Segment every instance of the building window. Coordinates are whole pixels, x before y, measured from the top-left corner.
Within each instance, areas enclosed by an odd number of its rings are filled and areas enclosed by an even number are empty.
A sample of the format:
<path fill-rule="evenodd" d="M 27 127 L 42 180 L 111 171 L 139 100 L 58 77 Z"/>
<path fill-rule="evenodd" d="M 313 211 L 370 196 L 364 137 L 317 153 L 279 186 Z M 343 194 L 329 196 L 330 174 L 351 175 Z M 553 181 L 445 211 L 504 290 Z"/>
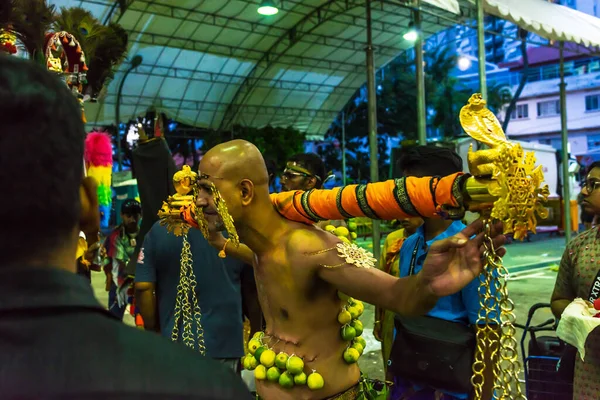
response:
<path fill-rule="evenodd" d="M 539 117 L 552 116 L 556 116 L 560 114 L 560 105 L 559 100 L 553 100 L 549 101 L 543 101 L 537 103 L 537 116 Z"/>
<path fill-rule="evenodd" d="M 588 150 L 596 149 L 600 148 L 600 135 L 596 134 L 597 135 L 588 135 L 587 138 Z"/>
<path fill-rule="evenodd" d="M 600 110 L 600 94 L 595 94 L 597 95 L 590 95 L 585 97 L 585 101 L 586 111 L 593 111 Z"/>
<path fill-rule="evenodd" d="M 522 104 L 516 106 L 511 115 L 512 120 L 513 119 L 523 119 L 528 118 L 528 104 Z"/>

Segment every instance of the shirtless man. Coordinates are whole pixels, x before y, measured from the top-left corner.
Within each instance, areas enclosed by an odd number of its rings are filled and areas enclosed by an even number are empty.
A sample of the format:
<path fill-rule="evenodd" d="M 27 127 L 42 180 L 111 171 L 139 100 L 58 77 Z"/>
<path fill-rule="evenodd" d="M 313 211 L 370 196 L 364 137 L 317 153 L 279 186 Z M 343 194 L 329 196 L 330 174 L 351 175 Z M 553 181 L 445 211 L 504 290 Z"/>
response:
<path fill-rule="evenodd" d="M 341 356 L 349 344 L 341 339 L 337 316 L 344 304 L 338 296 L 338 291 L 353 297 L 405 315 L 422 315 L 435 305 L 438 298 L 458 292 L 482 272 L 481 255 L 482 234 L 478 234 L 482 227 L 481 222 L 475 222 L 458 235 L 435 243 L 431 247 L 421 273 L 407 278 L 398 279 L 375 268 L 362 268 L 339 256 L 336 246 L 340 239 L 313 226 L 287 220 L 276 211 L 269 196 L 267 171 L 260 151 L 250 143 L 240 139 L 215 146 L 203 157 L 199 169 L 199 190 L 196 206 L 202 210 L 210 228 L 219 225 L 219 220 L 213 200 L 213 184 L 225 201 L 240 238 L 248 247 L 241 245 L 236 248 L 223 241 L 219 243 L 218 235 L 210 239 L 214 246 L 226 249 L 228 256 L 235 256 L 253 262 L 259 297 L 266 323 L 265 335 L 272 339 L 267 343 L 277 353 L 296 354 L 304 359 L 305 374 L 315 370 L 323 376 L 325 384 L 321 390 L 311 390 L 304 385 L 286 389 L 278 384 L 267 381 L 257 381 L 257 391 L 261 398 L 269 400 L 304 399 L 323 399 L 337 396 L 345 392 L 352 393 L 360 378 L 358 364 L 347 364 Z M 493 239 L 498 248 L 505 238 L 500 235 Z"/>

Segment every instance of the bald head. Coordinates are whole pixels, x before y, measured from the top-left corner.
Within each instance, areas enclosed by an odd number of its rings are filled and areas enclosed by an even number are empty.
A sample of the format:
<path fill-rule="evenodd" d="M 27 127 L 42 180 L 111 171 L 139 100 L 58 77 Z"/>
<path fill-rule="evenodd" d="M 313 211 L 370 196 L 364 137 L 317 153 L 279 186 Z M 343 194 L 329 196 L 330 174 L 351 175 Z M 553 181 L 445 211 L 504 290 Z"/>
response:
<path fill-rule="evenodd" d="M 203 157 L 200 164 L 200 172 L 209 176 L 238 181 L 245 179 L 252 181 L 256 186 L 263 185 L 268 185 L 269 178 L 264 159 L 259 149 L 253 144 L 244 140 L 233 140 L 218 145 L 210 149 Z"/>
<path fill-rule="evenodd" d="M 227 206 L 229 213 L 232 217 L 237 228 L 247 225 L 251 219 L 273 211 L 269 196 L 269 177 L 263 157 L 258 148 L 248 141 L 240 140 L 234 140 L 213 147 L 203 157 L 199 166 L 199 192 L 196 205 L 203 209 L 208 218 L 215 212 L 216 208 L 214 188 L 216 189 Z"/>

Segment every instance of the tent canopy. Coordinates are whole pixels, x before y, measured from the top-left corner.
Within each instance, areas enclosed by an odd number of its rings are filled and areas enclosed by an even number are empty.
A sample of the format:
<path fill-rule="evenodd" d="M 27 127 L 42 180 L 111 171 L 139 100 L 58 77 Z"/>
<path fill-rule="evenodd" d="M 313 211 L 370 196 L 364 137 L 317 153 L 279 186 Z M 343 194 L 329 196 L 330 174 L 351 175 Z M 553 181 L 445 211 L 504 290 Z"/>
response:
<path fill-rule="evenodd" d="M 275 16 L 262 16 L 256 12 L 261 0 L 229 0 L 215 1 L 193 0 L 134 0 L 122 15 L 117 0 L 47 0 L 60 7 L 83 7 L 102 21 L 112 20 L 122 25 L 129 33 L 129 59 L 136 55 L 143 56 L 143 63 L 127 76 L 121 97 L 120 120 L 125 121 L 142 115 L 152 107 L 185 124 L 205 128 L 229 130 L 235 123 L 254 127 L 273 126 L 291 126 L 310 135 L 322 136 L 348 100 L 366 80 L 366 37 L 365 0 L 288 0 L 276 2 L 282 7 Z M 541 0 L 486 0 L 485 11 L 511 21 L 546 38 L 572 41 L 586 45 L 600 45 L 600 19 Z M 380 68 L 414 45 L 402 38 L 412 20 L 410 0 L 371 0 L 375 68 Z M 433 35 L 473 14 L 473 0 L 421 0 L 424 37 Z M 89 127 L 114 123 L 118 85 L 130 64 L 127 60 L 121 66 L 98 103 L 86 103 L 86 113 Z"/>
<path fill-rule="evenodd" d="M 600 19 L 576 10 L 544 0 L 484 0 L 484 12 L 512 22 L 517 25 L 540 36 L 550 40 L 576 43 L 585 46 L 600 46 Z M 476 0 L 469 0 L 474 4 Z"/>
<path fill-rule="evenodd" d="M 102 21 L 108 18 L 121 24 L 130 34 L 129 58 L 139 54 L 143 57 L 143 64 L 129 74 L 125 82 L 121 98 L 120 119 L 124 121 L 143 114 L 152 106 L 176 120 L 193 126 L 227 130 L 237 123 L 249 126 L 292 126 L 311 135 L 323 135 L 337 114 L 366 79 L 365 47 L 366 41 L 365 0 L 285 0 L 283 9 L 273 16 L 263 16 L 256 13 L 260 0 L 233 0 L 213 1 L 191 0 L 135 0 L 123 14 L 112 4 L 117 0 L 48 0 L 58 6 L 79 6 L 89 10 Z M 379 68 L 413 45 L 402 38 L 411 20 L 411 10 L 396 0 L 372 1 L 373 40 L 375 48 L 375 67 Z M 118 85 L 130 64 L 126 60 L 98 103 L 85 105 L 89 126 L 115 123 L 115 107 Z M 422 7 L 431 9 L 447 18 L 423 14 L 423 31 L 427 37 L 449 26 L 449 20 L 460 10 L 456 0 L 422 0 Z"/>

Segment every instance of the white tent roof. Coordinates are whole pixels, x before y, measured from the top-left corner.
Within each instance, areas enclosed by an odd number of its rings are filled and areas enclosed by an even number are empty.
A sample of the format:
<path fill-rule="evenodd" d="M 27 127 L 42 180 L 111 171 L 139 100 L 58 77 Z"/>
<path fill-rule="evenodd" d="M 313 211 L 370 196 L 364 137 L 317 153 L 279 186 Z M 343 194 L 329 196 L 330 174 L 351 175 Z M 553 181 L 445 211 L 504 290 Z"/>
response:
<path fill-rule="evenodd" d="M 572 42 L 587 46 L 600 46 L 600 19 L 576 10 L 544 0 L 484 0 L 484 12 L 508 20 L 540 36 L 550 40 Z M 476 0 L 470 0 L 473 4 Z"/>
<path fill-rule="evenodd" d="M 214 1 L 192 0 L 135 0 L 121 16 L 118 5 L 111 19 L 122 25 L 130 34 L 129 58 L 138 54 L 143 56 L 143 64 L 127 76 L 121 98 L 120 117 L 122 122 L 143 114 L 152 105 L 176 120 L 194 126 L 217 129 L 229 129 L 236 123 L 248 126 L 292 126 L 311 135 L 323 135 L 337 114 L 366 79 L 365 55 L 366 37 L 365 0 L 285 0 L 279 14 L 267 17 L 256 13 L 260 0 L 226 0 Z M 382 66 L 413 45 L 401 38 L 411 20 L 410 10 L 395 0 L 372 1 L 373 36 L 376 69 Z M 94 104 L 86 103 L 86 115 L 89 126 L 115 123 L 115 107 L 118 85 L 130 63 L 124 62 L 108 88 L 106 96 Z M 435 14 L 423 14 L 423 29 L 426 35 L 431 35 L 449 26 L 451 17 L 460 10 L 456 0 L 424 0 L 421 7 L 435 9 Z M 80 6 L 90 11 L 103 22 L 116 0 L 47 0 L 58 6 Z"/>
<path fill-rule="evenodd" d="M 278 2 L 283 8 L 275 16 L 263 16 L 256 13 L 260 0 L 134 0 L 121 16 L 117 0 L 46 0 L 60 7 L 78 6 L 89 10 L 102 21 L 108 18 L 121 24 L 130 34 L 129 57 L 143 55 L 143 64 L 127 76 L 121 98 L 120 119 L 125 121 L 144 114 L 152 106 L 178 121 L 194 126 L 228 130 L 235 124 L 257 127 L 272 126 L 292 126 L 310 135 L 322 135 L 352 95 L 366 80 L 365 54 L 366 38 L 365 0 L 287 0 Z M 486 0 L 485 11 L 511 21 L 546 38 L 571 41 L 585 45 L 600 45 L 600 19 L 542 0 Z M 413 45 L 401 38 L 411 20 L 411 10 L 404 5 L 413 2 L 394 0 L 372 0 L 373 38 L 375 49 L 375 67 L 379 68 Z M 422 0 L 424 35 L 432 35 L 455 23 L 459 13 L 472 16 L 473 0 Z M 86 103 L 88 126 L 115 124 L 115 106 L 118 85 L 130 63 L 124 62 L 99 103 Z"/>

